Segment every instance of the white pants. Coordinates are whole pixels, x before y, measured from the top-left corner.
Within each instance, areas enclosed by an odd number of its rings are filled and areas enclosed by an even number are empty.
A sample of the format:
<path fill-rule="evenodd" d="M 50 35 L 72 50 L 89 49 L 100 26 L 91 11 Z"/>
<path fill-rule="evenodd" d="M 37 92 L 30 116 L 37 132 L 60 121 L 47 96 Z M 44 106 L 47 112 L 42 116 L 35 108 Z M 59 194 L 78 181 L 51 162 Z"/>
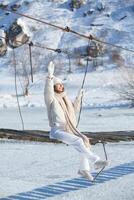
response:
<path fill-rule="evenodd" d="M 90 171 L 90 163 L 94 164 L 95 161 L 99 159 L 99 156 L 98 156 L 91 151 L 90 148 L 87 148 L 84 143 L 82 138 L 70 133 L 64 131 L 57 128 L 51 128 L 50 135 L 48 136 L 52 139 L 56 139 L 65 143 L 66 144 L 73 146 L 78 152 L 80 152 L 81 161 L 80 162 L 80 168 L 78 169 L 82 170 L 86 170 Z"/>

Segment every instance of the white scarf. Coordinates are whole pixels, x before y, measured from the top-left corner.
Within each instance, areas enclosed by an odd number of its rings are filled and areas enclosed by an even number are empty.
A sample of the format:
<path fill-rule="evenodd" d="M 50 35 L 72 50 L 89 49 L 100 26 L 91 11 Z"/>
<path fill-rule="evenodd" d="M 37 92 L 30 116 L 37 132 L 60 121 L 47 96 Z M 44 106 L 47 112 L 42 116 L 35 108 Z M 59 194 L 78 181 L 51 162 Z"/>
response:
<path fill-rule="evenodd" d="M 90 144 L 89 139 L 85 138 L 85 136 L 81 133 L 79 131 L 76 126 L 77 123 L 76 118 L 76 117 L 73 105 L 72 103 L 65 92 L 63 92 L 59 94 L 55 92 L 55 96 L 57 100 L 61 106 L 63 110 L 65 116 L 66 122 L 66 127 L 65 127 L 67 132 L 70 133 L 74 134 L 82 138 L 87 148 L 91 147 Z"/>
<path fill-rule="evenodd" d="M 70 133 L 74 134 L 82 138 L 87 147 L 91 146 L 90 145 L 88 142 L 88 145 L 86 140 L 85 142 L 84 135 L 81 133 L 80 133 L 76 127 L 77 121 L 76 122 L 76 117 L 73 105 L 72 103 L 65 92 L 60 93 L 60 94 L 55 92 L 55 96 L 62 108 L 65 116 L 66 122 L 66 131 Z"/>

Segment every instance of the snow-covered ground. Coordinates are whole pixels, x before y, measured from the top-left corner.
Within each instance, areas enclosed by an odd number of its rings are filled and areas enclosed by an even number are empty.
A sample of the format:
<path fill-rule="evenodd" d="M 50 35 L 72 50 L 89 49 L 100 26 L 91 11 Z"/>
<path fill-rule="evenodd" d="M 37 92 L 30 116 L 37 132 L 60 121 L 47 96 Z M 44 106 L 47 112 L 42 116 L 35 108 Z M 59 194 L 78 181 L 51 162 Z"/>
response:
<path fill-rule="evenodd" d="M 96 132 L 107 131 L 117 131 L 134 130 L 134 122 L 133 124 L 134 118 L 134 109 L 130 109 L 126 108 L 122 109 L 123 108 L 113 108 L 111 109 L 83 109 L 81 115 L 81 119 L 79 125 L 79 130 L 82 131 Z M 23 108 L 22 111 L 23 120 L 24 120 L 25 129 L 38 130 L 43 130 L 47 131 L 50 130 L 49 126 L 46 112 L 44 107 L 42 108 Z M 17 108 L 7 108 L 5 109 L 0 109 L 0 114 L 1 112 L 0 119 L 0 127 L 3 128 L 22 129 L 21 122 L 18 110 Z"/>
<path fill-rule="evenodd" d="M 43 187 L 44 189 L 44 197 L 45 195 L 45 186 L 52 184 L 54 188 L 54 184 L 58 182 L 60 184 L 59 188 L 60 187 L 64 186 L 66 180 L 72 180 L 72 187 L 76 189 L 69 190 L 70 186 L 69 185 L 68 192 L 59 195 L 55 195 L 51 188 L 52 196 L 50 199 L 56 200 L 61 199 L 67 200 L 68 199 L 73 200 L 77 199 L 82 200 L 87 200 L 89 199 L 94 200 L 98 199 L 103 200 L 105 199 L 110 200 L 116 199 L 123 200 L 133 200 L 134 198 L 134 153 L 134 142 L 124 142 L 109 144 L 106 145 L 108 156 L 110 163 L 106 170 L 108 170 L 107 177 L 104 183 L 101 176 L 98 180 L 91 188 L 90 182 L 88 186 L 82 187 L 82 183 L 84 181 L 77 173 L 79 166 L 79 154 L 71 147 L 64 144 L 38 143 L 30 142 L 12 141 L 4 140 L 0 140 L 0 196 L 2 200 L 27 199 L 46 199 L 39 195 L 43 195 Z M 93 145 L 92 150 L 104 158 L 103 150 L 101 144 L 98 144 L 94 146 Z M 78 177 L 81 185 L 77 185 L 76 180 L 73 184 L 73 180 Z M 122 166 L 122 170 L 118 172 L 118 167 L 115 166 Z M 110 178 L 112 174 L 115 175 L 115 179 Z M 42 188 L 42 192 L 37 190 Z M 132 170 L 129 170 L 129 164 L 130 166 Z M 29 191 L 34 193 L 26 193 Z M 22 193 L 19 196 L 18 193 Z M 12 196 L 9 198 L 5 197 Z M 86 181 L 85 184 L 88 184 Z M 111 168 L 111 172 L 109 171 Z"/>
<path fill-rule="evenodd" d="M 133 130 L 134 128 L 133 118 L 134 114 L 134 108 L 131 108 L 128 102 L 120 99 L 118 95 L 114 92 L 112 84 L 112 80 L 118 80 L 123 81 L 119 77 L 121 76 L 115 72 L 119 71 L 115 69 L 111 71 L 95 72 L 89 73 L 86 80 L 84 89 L 83 108 L 81 116 L 81 120 L 79 125 L 80 131 L 115 131 Z M 31 87 L 29 96 L 25 97 L 20 96 L 19 99 L 21 107 L 23 119 L 24 119 L 25 129 L 32 129 L 49 130 L 47 117 L 46 108 L 44 101 L 44 95 L 43 93 L 45 81 L 45 75 L 40 75 L 40 82 L 35 84 Z M 18 111 L 16 98 L 14 94 L 14 81 L 13 77 L 5 77 L 5 79 L 0 75 L 2 77 L 0 80 L 3 92 L 6 94 L 1 95 L 0 102 L 0 110 L 1 114 L 0 119 L 0 127 L 3 128 L 21 129 L 21 123 Z M 79 90 L 83 75 L 83 73 L 76 73 L 68 76 L 64 82 L 66 90 L 72 101 L 74 100 Z M 11 83 L 9 86 L 9 82 Z"/>
<path fill-rule="evenodd" d="M 34 83 L 29 82 L 28 89 L 30 94 L 26 97 L 22 96 L 27 79 L 23 75 L 25 66 L 30 77 L 29 53 L 27 44 L 15 49 L 17 65 L 17 82 L 20 105 L 22 109 L 22 114 L 24 121 L 25 129 L 32 129 L 49 130 L 43 93 L 48 62 L 52 59 L 56 67 L 56 75 L 60 75 L 64 81 L 65 87 L 70 97 L 73 101 L 81 86 L 86 64 L 86 60 L 83 59 L 79 61 L 74 54 L 74 48 L 87 45 L 88 41 L 70 33 L 66 33 L 23 17 L 18 20 L 24 27 L 25 32 L 30 36 L 30 40 L 34 43 L 54 48 L 60 48 L 70 52 L 71 69 L 73 73 L 68 74 L 69 64 L 69 60 L 67 55 L 53 53 L 46 50 L 32 47 L 32 55 L 34 71 Z M 54 190 L 46 188 L 50 184 L 54 187 L 58 181 L 61 186 L 65 184 L 64 180 L 76 182 L 75 178 L 78 178 L 77 172 L 79 165 L 79 156 L 77 152 L 70 147 L 63 144 L 59 144 L 24 142 L 8 140 L 0 140 L 0 200 L 19 200 L 30 199 L 34 200 L 45 199 L 45 190 L 48 190 L 54 194 Z M 76 9 L 72 12 L 69 8 L 67 0 L 57 1 L 37 0 L 5 0 L 0 0 L 0 3 L 9 3 L 9 7 L 14 3 L 22 4 L 18 11 L 26 14 L 64 27 L 68 26 L 72 29 L 81 33 L 89 35 L 90 33 L 100 39 L 129 49 L 133 49 L 134 45 L 133 35 L 134 37 L 134 3 L 130 0 L 95 0 L 87 1 L 80 9 Z M 120 70 L 122 66 L 132 68 L 131 74 L 133 74 L 133 53 L 103 45 L 104 52 L 97 60 L 98 64 L 95 70 L 93 66 L 93 62 L 89 62 L 89 67 L 85 84 L 83 107 L 79 129 L 82 131 L 101 131 L 134 130 L 134 109 L 130 107 L 130 102 L 123 99 L 117 94 L 116 88 L 119 86 L 125 87 L 126 81 L 124 77 L 125 71 Z M 76 190 L 76 183 L 70 187 L 75 188 L 70 192 L 65 193 L 58 195 L 54 195 L 49 199 L 74 200 L 90 200 L 111 200 L 115 199 L 124 200 L 134 200 L 134 142 L 119 142 L 121 143 L 107 144 L 107 149 L 110 165 L 106 170 L 112 170 L 107 172 L 108 178 L 105 183 L 100 179 L 95 185 L 83 188 L 82 183 L 89 184 L 80 177 L 80 187 Z M 0 128 L 6 128 L 21 129 L 21 124 L 18 112 L 15 93 L 14 78 L 13 54 L 12 50 L 9 46 L 7 53 L 4 57 L 0 57 Z M 0 10 L 0 28 L 8 29 L 11 24 L 18 16 L 10 13 L 9 16 Z M 97 144 L 92 149 L 104 158 L 101 144 Z M 100 12 L 97 8 L 99 1 L 105 5 L 105 10 Z M 93 13 L 84 17 L 83 14 L 89 11 L 93 9 Z M 110 173 L 117 175 L 115 180 L 110 178 Z M 121 166 L 122 163 L 122 170 L 118 173 L 116 166 Z M 44 193 L 38 190 L 44 188 Z M 98 25 L 93 27 L 91 24 Z M 27 193 L 28 191 L 33 193 Z"/>
<path fill-rule="evenodd" d="M 113 0 L 104 1 L 87 1 L 80 9 L 76 9 L 72 12 L 69 8 L 67 0 L 53 2 L 40 0 L 39 1 L 31 0 L 26 0 L 30 4 L 26 4 L 24 0 L 14 1 L 16 0 L 11 0 L 9 1 L 0 1 L 0 2 L 9 3 L 9 7 L 14 3 L 20 3 L 21 6 L 18 11 L 26 14 L 64 27 L 68 26 L 74 30 L 89 35 L 90 32 L 94 36 L 95 36 L 104 41 L 110 42 L 117 45 L 133 49 L 134 22 L 133 21 L 134 9 L 132 1 L 124 0 L 117 1 Z M 101 58 L 101 63 L 98 65 L 96 71 L 92 70 L 93 63 L 89 61 L 89 70 L 85 86 L 86 90 L 84 101 L 84 106 L 89 107 L 112 107 L 128 105 L 128 103 L 119 97 L 113 88 L 114 88 L 120 84 L 124 87 L 124 81 L 118 68 L 122 66 L 133 67 L 133 53 L 112 48 L 111 46 L 104 46 L 105 52 Z M 30 83 L 28 87 L 29 91 L 29 96 L 24 98 L 25 97 L 20 96 L 20 105 L 26 107 L 40 107 L 44 106 L 43 90 L 46 73 L 46 68 L 50 60 L 53 60 L 56 66 L 56 74 L 60 74 L 65 81 L 72 99 L 79 89 L 83 78 L 86 63 L 83 59 L 81 62 L 81 66 L 78 66 L 78 60 L 71 57 L 71 66 L 73 73 L 71 75 L 67 73 L 69 67 L 69 63 L 67 56 L 40 49 L 34 47 L 32 50 L 34 71 L 36 72 L 34 76 L 34 83 Z M 4 12 L 0 11 L 0 26 L 4 25 L 5 29 L 8 29 L 10 25 L 14 20 L 15 18 L 19 18 L 19 22 L 25 27 L 25 31 L 30 36 L 30 40 L 34 43 L 39 43 L 39 44 L 54 48 L 59 48 L 73 52 L 74 48 L 84 46 L 82 45 L 87 45 L 87 41 L 70 33 L 65 33 L 61 31 L 23 17 L 11 13 L 5 16 Z M 0 58 L 0 107 L 17 107 L 14 86 L 14 71 L 12 59 L 12 50 L 9 46 L 6 56 Z M 15 50 L 17 62 L 18 80 L 18 91 L 19 95 L 22 95 L 25 86 L 26 78 L 21 76 L 24 72 L 21 66 L 25 65 L 28 73 L 30 73 L 29 58 L 28 46 L 25 45 Z M 105 6 L 105 10 L 100 12 L 97 8 L 99 2 L 102 2 Z M 89 11 L 90 9 L 94 10 L 93 14 L 83 17 L 83 13 Z M 115 55 L 115 59 L 112 59 L 112 51 L 120 55 Z M 101 26 L 91 26 L 92 23 L 97 24 L 104 24 Z M 128 16 L 121 20 L 120 20 L 123 16 Z"/>
<path fill-rule="evenodd" d="M 107 71 L 100 71 L 89 73 L 87 74 L 85 83 L 84 87 L 84 91 L 83 106 L 86 108 L 104 108 L 121 107 L 125 107 L 123 106 L 129 107 L 129 102 L 120 98 L 118 92 L 113 88 L 117 86 L 115 85 L 123 84 L 123 78 L 121 77 L 120 70 L 116 69 L 113 70 Z M 32 84 L 30 89 L 29 90 L 29 95 L 24 97 L 22 94 L 23 94 L 22 89 L 20 85 L 18 85 L 18 91 L 20 105 L 23 107 L 44 107 L 44 89 L 46 73 L 34 76 L 35 83 Z M 12 107 L 17 107 L 15 92 L 14 79 L 14 77 L 8 76 L 7 75 L 2 73 L 0 76 L 1 89 L 0 100 L 0 106 L 1 108 Z M 74 100 L 81 86 L 84 74 L 85 73 L 74 73 L 64 77 L 63 74 L 61 77 L 63 80 L 65 87 L 66 90 L 72 101 Z M 5 78 L 2 77 L 5 75 Z"/>

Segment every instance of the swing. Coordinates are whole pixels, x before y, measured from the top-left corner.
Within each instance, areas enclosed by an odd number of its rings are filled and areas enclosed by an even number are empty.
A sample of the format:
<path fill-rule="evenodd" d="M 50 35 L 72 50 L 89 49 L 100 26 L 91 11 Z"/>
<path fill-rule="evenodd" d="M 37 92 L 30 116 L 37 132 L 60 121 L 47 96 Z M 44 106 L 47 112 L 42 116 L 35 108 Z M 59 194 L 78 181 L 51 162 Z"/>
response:
<path fill-rule="evenodd" d="M 31 80 L 33 83 L 33 77 L 32 62 L 32 53 L 31 48 L 33 45 L 31 42 L 29 45 L 30 64 L 31 70 Z M 81 87 L 82 90 L 84 87 L 85 82 L 88 69 L 88 63 L 89 59 L 87 57 L 87 62 L 85 71 L 84 76 Z M 77 126 L 75 127 L 78 127 L 80 120 L 80 118 L 82 110 L 82 102 L 83 98 L 82 96 L 81 101 L 80 110 L 78 118 Z M 16 68 L 15 53 L 13 48 L 14 65 L 15 67 L 15 86 L 16 84 Z M 23 129 L 24 131 L 24 125 L 23 118 L 22 118 L 19 102 L 17 97 L 17 99 L 18 105 L 21 119 L 22 121 Z M 99 141 L 103 144 L 103 147 L 105 155 L 106 160 L 108 160 L 106 151 L 105 147 L 105 143 L 103 141 Z M 95 176 L 93 181 L 97 180 L 96 179 L 104 169 L 106 167 L 104 167 L 95 175 L 97 176 Z M 54 50 L 58 53 L 61 53 L 61 50 L 60 52 L 58 48 L 57 50 Z M 16 96 L 18 96 L 17 91 L 17 87 L 16 90 Z"/>

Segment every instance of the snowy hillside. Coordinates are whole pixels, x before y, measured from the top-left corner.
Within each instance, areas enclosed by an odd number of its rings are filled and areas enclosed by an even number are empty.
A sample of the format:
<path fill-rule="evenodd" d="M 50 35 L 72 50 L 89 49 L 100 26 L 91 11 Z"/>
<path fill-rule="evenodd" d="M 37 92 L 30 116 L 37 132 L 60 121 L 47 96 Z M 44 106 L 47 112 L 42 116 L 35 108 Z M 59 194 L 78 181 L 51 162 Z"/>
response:
<path fill-rule="evenodd" d="M 32 46 L 32 57 L 34 72 L 34 82 L 32 83 L 30 79 L 30 66 L 28 45 L 24 45 L 15 49 L 17 66 L 18 82 L 18 89 L 20 104 L 21 106 L 30 107 L 37 107 L 44 106 L 44 100 L 43 96 L 44 82 L 47 70 L 46 68 L 50 60 L 53 60 L 56 66 L 56 74 L 61 76 L 64 80 L 69 93 L 73 100 L 81 85 L 86 63 L 86 57 L 82 58 L 76 57 L 76 50 L 90 44 L 88 40 L 79 37 L 71 33 L 68 33 L 29 19 L 15 14 L 0 10 L 0 25 L 1 29 L 8 30 L 15 19 L 19 18 L 19 23 L 23 26 L 24 30 L 30 38 L 29 40 L 36 44 L 56 49 L 59 48 L 68 51 L 69 55 L 61 53 L 61 54 Z M 36 18 L 64 27 L 69 26 L 71 29 L 83 34 L 88 35 L 92 34 L 95 37 L 103 41 L 109 42 L 129 49 L 133 49 L 134 43 L 133 37 L 134 33 L 134 23 L 133 19 L 134 15 L 134 3 L 130 0 L 106 0 L 86 1 L 79 9 L 75 9 L 72 11 L 69 6 L 69 1 L 64 1 L 24 0 L 19 0 L 1 1 L 0 2 L 8 5 L 9 8 L 16 3 L 20 5 L 17 11 Z M 89 70 L 85 86 L 86 92 L 85 90 L 84 107 L 110 107 L 127 105 L 130 103 L 120 98 L 118 94 L 113 89 L 119 84 L 123 85 L 124 81 L 120 72 L 121 66 L 129 67 L 133 67 L 133 53 L 110 46 L 100 44 L 102 45 L 102 51 L 98 58 L 90 58 L 89 63 Z M 14 86 L 14 75 L 13 56 L 12 48 L 8 46 L 8 49 L 6 55 L 0 58 L 0 108 L 17 107 Z M 27 79 L 29 79 L 28 87 L 29 95 L 24 97 L 23 93 L 26 86 Z M 28 77 L 25 76 L 24 66 L 27 71 Z M 104 5 L 101 11 L 100 9 L 100 5 Z M 73 73 L 69 74 L 68 70 L 70 69 Z M 68 65 L 70 61 L 72 65 Z"/>
<path fill-rule="evenodd" d="M 109 1 L 86 1 L 80 8 L 73 11 L 69 8 L 69 1 L 45 1 L 41 0 L 37 1 L 33 0 L 21 1 L 9 0 L 11 1 L 1 1 L 1 3 L 8 4 L 8 8 L 9 8 L 16 3 L 21 5 L 17 11 L 39 19 L 44 20 L 63 27 L 69 26 L 71 29 L 87 35 L 91 34 L 101 40 L 132 49 L 134 45 L 133 34 L 134 36 L 134 24 L 133 20 L 134 12 L 134 4 L 130 1 L 125 0 L 121 1 L 107 0 Z M 19 17 L 19 23 L 23 25 L 25 32 L 29 35 L 30 39 L 34 44 L 38 44 L 53 48 L 59 48 L 66 50 L 70 53 L 71 70 L 74 72 L 70 75 L 68 74 L 69 64 L 68 56 L 67 55 L 55 53 L 47 50 L 33 47 L 32 52 L 33 65 L 35 73 L 34 78 L 34 83 L 30 82 L 28 86 L 29 92 L 29 97 L 20 97 L 20 104 L 23 106 L 44 106 L 43 91 L 45 77 L 46 67 L 51 58 L 54 62 L 57 70 L 56 73 L 61 75 L 66 80 L 66 84 L 69 89 L 69 92 L 74 94 L 74 89 L 79 89 L 84 73 L 86 63 L 86 59 L 81 59 L 79 63 L 75 56 L 75 48 L 78 48 L 88 44 L 88 40 L 79 37 L 71 33 L 67 33 L 34 21 L 11 13 L 6 15 L 7 11 L 0 11 L 0 25 L 2 28 L 7 30 L 15 19 Z M 110 46 L 102 45 L 103 53 L 93 61 L 97 62 L 97 66 L 93 66 L 93 62 L 89 60 L 89 72 L 86 84 L 86 90 L 85 105 L 90 106 L 90 107 L 96 103 L 103 104 L 107 103 L 108 106 L 118 104 L 124 103 L 118 99 L 118 95 L 116 96 L 111 87 L 118 82 L 122 81 L 121 78 L 120 72 L 117 67 L 121 65 L 128 66 L 133 64 L 132 58 L 133 54 L 129 52 L 114 48 Z M 0 58 L 0 107 L 16 107 L 16 103 L 14 87 L 14 70 L 12 61 L 13 59 L 12 54 L 12 50 L 9 46 L 6 56 Z M 25 86 L 26 78 L 21 76 L 24 72 L 22 66 L 25 65 L 28 74 L 30 73 L 28 45 L 23 45 L 15 50 L 17 62 L 17 67 L 19 76 L 18 79 L 18 86 L 19 94 L 23 94 L 22 90 Z M 118 53 L 117 60 L 112 60 L 112 56 L 111 52 Z M 98 8 L 101 2 L 105 9 L 99 12 Z M 91 13 L 87 11 L 92 11 Z"/>

